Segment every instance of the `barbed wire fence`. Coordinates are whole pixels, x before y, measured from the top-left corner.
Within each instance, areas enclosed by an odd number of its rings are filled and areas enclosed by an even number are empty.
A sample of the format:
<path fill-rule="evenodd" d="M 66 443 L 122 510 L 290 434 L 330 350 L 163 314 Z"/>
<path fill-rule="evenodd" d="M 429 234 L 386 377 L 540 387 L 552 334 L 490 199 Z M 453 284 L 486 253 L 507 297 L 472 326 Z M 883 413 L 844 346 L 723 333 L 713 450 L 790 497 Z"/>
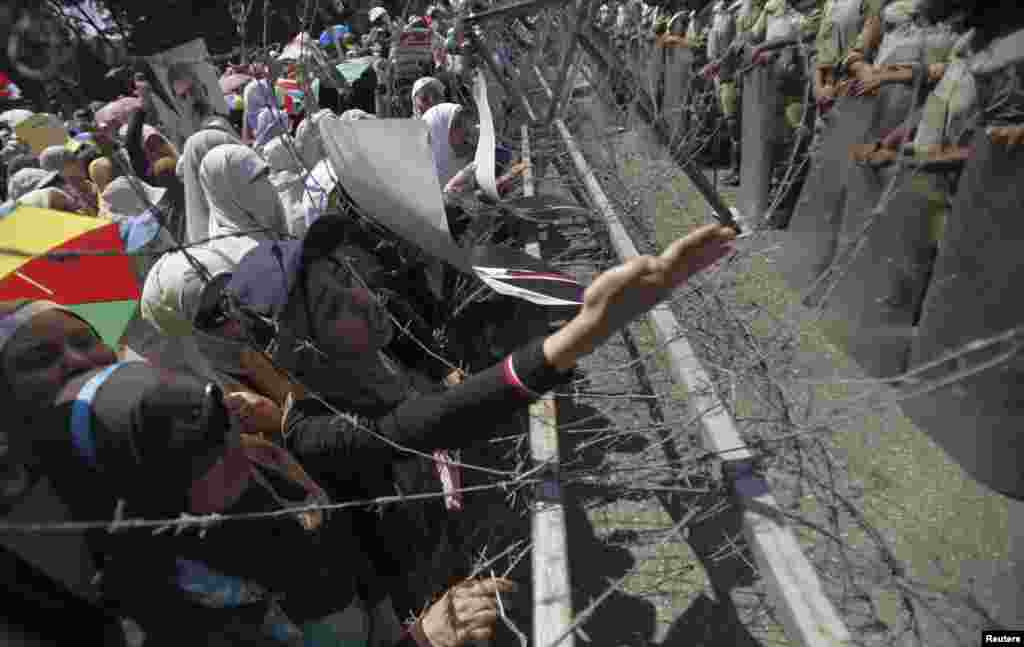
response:
<path fill-rule="evenodd" d="M 976 643 L 977 628 L 995 625 L 971 590 L 935 590 L 895 555 L 892 536 L 871 521 L 880 511 L 866 511 L 863 487 L 851 475 L 833 440 L 848 421 L 893 405 L 892 379 L 826 383 L 852 392 L 824 403 L 816 391 L 823 385 L 797 377 L 798 325 L 743 287 L 764 249 L 745 245 L 717 269 L 691 282 L 669 304 L 682 326 L 678 333 L 696 348 L 720 396 L 768 475 L 787 521 L 798 528 L 806 552 L 859 645 L 929 644 L 921 622 L 937 623 L 962 644 Z M 634 555 L 634 563 L 605 582 L 574 576 L 578 591 L 594 601 L 580 606 L 573 630 L 588 638 L 586 628 L 609 599 L 623 594 L 677 611 L 679 596 L 693 597 L 704 585 L 681 586 L 701 564 L 707 573 L 726 563 L 741 563 L 749 571 L 756 570 L 737 535 L 723 519 L 735 511 L 727 484 L 713 468 L 720 457 L 701 449 L 698 440 L 699 415 L 685 409 L 685 395 L 669 378 L 663 356 L 665 345 L 654 341 L 644 324 L 634 324 L 622 339 L 608 344 L 581 365 L 582 374 L 559 399 L 580 414 L 559 424 L 559 433 L 571 441 L 561 460 L 561 477 L 593 524 L 594 543 L 608 550 L 624 547 Z M 683 231 L 708 217 L 665 149 L 635 134 L 643 129 L 635 114 L 651 50 L 633 42 L 624 68 L 612 78 L 582 54 L 579 73 L 602 106 L 572 101 L 564 113 L 641 252 L 654 254 L 664 243 L 659 214 L 678 213 Z M 464 488 L 468 492 L 500 492 L 511 515 L 471 538 L 472 554 L 462 556 L 470 573 L 484 573 L 501 559 L 510 574 L 532 549 L 515 517 L 523 517 L 541 465 L 530 466 L 521 434 L 495 440 L 515 449 L 492 456 L 507 469 L 465 463 L 464 468 L 479 472 L 485 483 Z M 510 81 L 519 85 L 534 105 L 541 105 L 543 92 L 531 75 L 535 64 L 552 84 L 558 75 L 549 64 L 564 59 L 573 29 L 569 9 L 548 9 L 522 20 L 487 24 L 486 34 L 494 50 L 503 50 Z M 564 226 L 554 233 L 565 246 L 556 256 L 562 270 L 586 280 L 615 262 L 602 221 L 593 213 L 587 222 Z M 316 506 L 267 514 L 155 520 L 112 519 L 72 524 L 0 524 L 3 533 L 77 532 L 87 528 L 203 529 L 213 524 L 287 515 L 322 507 Z M 743 625 L 761 644 L 782 644 L 767 590 L 747 574 L 729 596 Z M 538 177 L 540 191 L 582 196 L 581 183 L 568 169 L 568 154 L 551 127 L 537 126 L 530 143 L 533 155 L 561 171 Z M 440 492 L 334 503 L 326 509 L 437 502 Z M 697 152 L 711 142 L 718 126 L 704 114 L 693 114 L 689 123 L 712 123 L 711 135 L 696 128 L 684 133 L 676 146 Z M 972 344 L 939 362 L 959 361 L 992 345 L 1009 342 L 1019 351 L 1024 329 Z M 700 538 L 707 544 L 689 554 L 664 549 Z M 708 92 L 695 80 L 691 93 L 694 110 L 715 104 L 697 99 Z M 927 366 L 899 378 L 927 389 L 937 386 L 920 378 Z M 886 500 L 887 513 L 896 514 L 901 502 Z M 179 252 L 200 245 L 176 243 Z M 514 137 L 505 136 L 504 144 L 519 147 Z"/>

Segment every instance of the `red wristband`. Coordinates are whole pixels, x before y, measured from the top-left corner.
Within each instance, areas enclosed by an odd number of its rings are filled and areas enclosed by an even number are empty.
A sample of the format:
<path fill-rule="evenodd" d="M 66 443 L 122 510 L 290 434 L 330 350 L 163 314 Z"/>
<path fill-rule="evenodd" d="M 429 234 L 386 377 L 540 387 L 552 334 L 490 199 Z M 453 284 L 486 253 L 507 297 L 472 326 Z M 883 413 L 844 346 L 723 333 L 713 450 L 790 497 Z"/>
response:
<path fill-rule="evenodd" d="M 413 624 L 409 625 L 406 630 L 409 636 L 413 638 L 413 639 L 419 647 L 433 647 L 430 641 L 427 637 L 422 627 L 421 619 L 417 619 Z"/>

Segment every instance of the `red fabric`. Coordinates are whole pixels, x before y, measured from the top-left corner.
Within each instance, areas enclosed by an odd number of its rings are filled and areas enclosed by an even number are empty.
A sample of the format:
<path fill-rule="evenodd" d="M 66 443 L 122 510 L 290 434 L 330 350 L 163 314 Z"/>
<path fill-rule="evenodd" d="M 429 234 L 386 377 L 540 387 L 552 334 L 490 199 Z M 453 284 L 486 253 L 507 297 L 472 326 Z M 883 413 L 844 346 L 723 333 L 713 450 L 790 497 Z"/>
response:
<path fill-rule="evenodd" d="M 49 300 L 65 305 L 131 300 L 139 299 L 140 293 L 132 258 L 124 255 L 97 256 L 72 257 L 65 260 L 58 260 L 42 257 L 34 259 L 18 268 L 18 273 L 30 278 L 32 282 L 25 281 L 15 273 L 0 280 L 0 300 L 10 300 L 23 298 Z M 55 248 L 50 251 L 124 251 L 118 225 L 113 223 L 88 232 Z M 51 290 L 53 295 L 36 286 L 33 282 Z"/>
<path fill-rule="evenodd" d="M 519 379 L 515 372 L 512 362 L 512 358 L 510 355 L 502 364 L 505 380 L 508 385 L 513 387 L 520 391 L 522 395 L 528 397 L 532 394 Z"/>

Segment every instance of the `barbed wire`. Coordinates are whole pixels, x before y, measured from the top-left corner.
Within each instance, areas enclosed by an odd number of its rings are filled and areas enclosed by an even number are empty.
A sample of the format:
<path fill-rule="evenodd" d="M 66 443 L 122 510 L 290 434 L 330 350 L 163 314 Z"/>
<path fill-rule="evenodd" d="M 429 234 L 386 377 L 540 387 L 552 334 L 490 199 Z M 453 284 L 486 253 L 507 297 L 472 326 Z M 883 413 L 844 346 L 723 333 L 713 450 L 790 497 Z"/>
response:
<path fill-rule="evenodd" d="M 706 389 L 716 391 L 771 480 L 782 517 L 812 534 L 803 543 L 830 595 L 860 644 L 897 644 L 905 635 L 927 645 L 920 616 L 956 618 L 966 627 L 985 617 L 982 605 L 955 591 L 936 591 L 932 584 L 912 578 L 878 519 L 910 505 L 902 502 L 866 500 L 833 442 L 845 424 L 889 407 L 900 400 L 943 387 L 999 365 L 1019 355 L 1024 329 L 1016 329 L 962 346 L 927 364 L 883 380 L 846 377 L 824 380 L 793 375 L 797 328 L 785 315 L 774 315 L 760 295 L 741 294 L 736 286 L 752 264 L 770 255 L 756 246 L 731 256 L 715 274 L 697 279 L 668 302 L 681 324 L 674 338 L 687 338 L 710 373 Z M 674 521 L 655 548 L 642 546 L 639 539 L 623 543 L 647 556 L 621 575 L 602 583 L 584 612 L 576 616 L 569 631 L 581 630 L 603 604 L 620 592 L 653 597 L 677 586 L 678 570 L 649 581 L 641 594 L 629 582 L 654 562 L 669 563 L 658 554 L 685 530 L 693 532 L 728 511 L 727 485 L 707 471 L 712 461 L 729 458 L 729 452 L 706 452 L 692 440 L 706 411 L 681 411 L 684 396 L 673 386 L 663 355 L 672 340 L 652 340 L 642 323 L 629 328 L 641 346 L 634 356 L 611 342 L 588 360 L 566 394 L 546 396 L 556 402 L 590 407 L 575 419 L 557 421 L 560 438 L 573 441 L 558 465 L 562 484 L 608 489 L 613 502 L 582 497 L 577 503 L 594 516 L 609 508 L 633 512 L 658 497 L 719 496 L 717 501 L 698 501 L 681 521 Z M 634 240 L 648 253 L 657 250 L 661 236 L 651 203 L 668 193 L 668 203 L 681 214 L 697 215 L 664 149 L 626 151 L 621 132 L 576 130 L 599 177 L 615 189 L 610 194 Z M 596 250 L 575 255 L 573 269 L 583 274 L 595 273 L 612 263 L 603 221 L 590 208 L 577 238 L 597 242 Z M 751 631 L 765 631 L 775 621 L 762 585 L 733 593 L 733 602 Z M 734 533 L 723 533 L 704 554 L 709 563 L 743 562 L 754 571 Z M 537 470 L 494 473 L 501 481 L 460 491 L 510 490 L 513 496 L 540 482 Z M 491 542 L 510 538 L 488 538 L 471 570 L 479 575 L 498 559 L 516 555 L 508 574 L 530 549 L 520 536 L 490 560 L 481 557 Z M 563 43 L 555 37 L 530 50 L 502 35 L 521 60 L 561 60 Z M 554 163 L 567 160 L 556 134 L 535 128 L 530 149 Z M 437 499 L 442 493 L 339 503 L 338 507 L 373 506 Z M 894 592 L 901 601 L 895 620 L 885 621 L 877 600 L 878 590 Z M 823 405 L 812 391 L 824 385 L 861 390 Z M 536 178 L 551 190 L 569 191 L 580 186 L 575 177 Z M 186 529 L 233 519 L 208 518 L 171 521 Z M 611 116 L 628 125 L 630 105 L 641 99 L 635 93 Z M 556 33 L 564 25 L 558 11 L 545 10 L 551 22 L 541 27 Z M 637 453 L 611 450 L 635 438 L 648 443 Z M 704 135 L 695 131 L 680 139 L 678 150 L 690 150 Z M 643 78 L 643 49 L 625 72 Z M 930 374 L 952 364 L 958 369 L 937 379 Z M 293 508 L 272 513 L 278 518 L 313 508 Z M 699 477 L 711 478 L 708 487 L 686 485 Z M 648 387 L 636 378 L 637 368 L 648 372 Z M 916 387 L 912 392 L 892 393 L 904 383 Z M 637 413 L 648 408 L 661 409 L 660 417 Z M 518 443 L 523 437 L 512 435 L 494 441 Z M 850 530 L 865 533 L 867 541 L 855 541 Z M 96 521 L 91 528 L 110 528 L 111 521 Z M 700 142 L 698 150 L 708 146 L 714 135 Z M 693 101 L 690 110 L 704 109 L 700 102 Z M 619 521 L 614 528 L 629 527 L 630 521 Z M 677 459 L 665 455 L 677 449 Z"/>

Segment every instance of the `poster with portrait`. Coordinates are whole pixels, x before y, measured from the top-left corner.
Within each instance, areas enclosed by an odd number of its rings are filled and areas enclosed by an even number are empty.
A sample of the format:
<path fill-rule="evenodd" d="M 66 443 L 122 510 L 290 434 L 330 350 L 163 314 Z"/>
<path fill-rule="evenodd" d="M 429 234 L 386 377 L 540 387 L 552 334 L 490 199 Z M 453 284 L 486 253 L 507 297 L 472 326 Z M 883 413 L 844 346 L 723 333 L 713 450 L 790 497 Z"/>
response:
<path fill-rule="evenodd" d="M 188 137 L 198 130 L 204 119 L 215 114 L 226 115 L 228 110 L 219 82 L 219 75 L 211 60 L 204 39 L 196 39 L 169 50 L 146 58 L 152 75 L 150 82 L 153 86 L 153 103 L 159 122 L 158 128 L 180 148 Z"/>

